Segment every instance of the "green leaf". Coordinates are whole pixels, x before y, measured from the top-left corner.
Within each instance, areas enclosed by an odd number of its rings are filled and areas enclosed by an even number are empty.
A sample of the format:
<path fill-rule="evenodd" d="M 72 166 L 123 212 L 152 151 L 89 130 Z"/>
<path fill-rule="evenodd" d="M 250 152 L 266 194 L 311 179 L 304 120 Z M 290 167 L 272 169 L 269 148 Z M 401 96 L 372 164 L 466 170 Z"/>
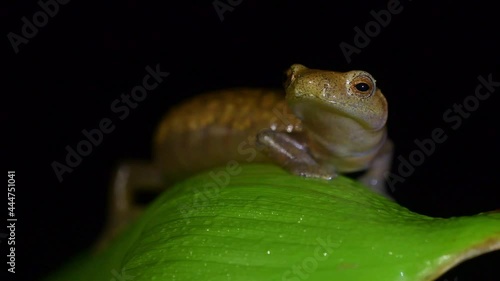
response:
<path fill-rule="evenodd" d="M 358 183 L 343 177 L 330 181 L 297 177 L 271 165 L 243 165 L 231 170 L 218 169 L 195 176 L 168 189 L 150 206 L 137 222 L 124 233 L 103 253 L 97 256 L 84 256 L 48 280 L 101 280 L 132 281 L 159 280 L 377 280 L 433 280 L 462 261 L 500 248 L 500 213 L 484 213 L 469 217 L 433 218 L 417 214 L 372 192 Z"/>

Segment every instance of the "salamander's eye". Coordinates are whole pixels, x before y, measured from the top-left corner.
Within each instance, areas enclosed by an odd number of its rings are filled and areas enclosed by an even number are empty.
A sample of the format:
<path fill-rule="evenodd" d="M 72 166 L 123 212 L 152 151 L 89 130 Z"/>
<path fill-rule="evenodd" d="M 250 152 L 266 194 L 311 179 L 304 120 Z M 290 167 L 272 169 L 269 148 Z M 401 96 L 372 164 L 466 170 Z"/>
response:
<path fill-rule="evenodd" d="M 357 96 L 361 98 L 367 98 L 373 95 L 376 90 L 375 80 L 367 73 L 364 72 L 354 77 L 349 82 L 349 94 Z"/>
<path fill-rule="evenodd" d="M 355 85 L 356 89 L 362 92 L 368 91 L 370 88 L 370 86 L 366 83 L 359 83 Z"/>

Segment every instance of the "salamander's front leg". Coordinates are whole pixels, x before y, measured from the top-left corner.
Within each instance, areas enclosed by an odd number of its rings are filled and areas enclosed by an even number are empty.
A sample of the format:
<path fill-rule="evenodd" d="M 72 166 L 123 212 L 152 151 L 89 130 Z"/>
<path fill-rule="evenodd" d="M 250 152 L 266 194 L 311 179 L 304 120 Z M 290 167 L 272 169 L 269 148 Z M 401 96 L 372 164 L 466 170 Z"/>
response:
<path fill-rule="evenodd" d="M 392 161 L 393 153 L 393 143 L 389 140 L 387 140 L 384 145 L 381 149 L 377 154 L 373 160 L 365 174 L 359 178 L 359 180 L 374 191 L 388 198 L 392 198 L 390 194 L 385 185 L 385 177 L 386 173 L 390 171 Z"/>
<path fill-rule="evenodd" d="M 320 165 L 310 154 L 307 147 L 300 134 L 293 134 L 285 132 L 275 131 L 268 129 L 260 132 L 257 136 L 257 147 L 261 148 L 265 154 L 277 163 L 292 173 L 298 175 L 308 177 L 328 179 L 329 180 L 335 178 L 337 174 L 334 167 L 330 166 Z"/>

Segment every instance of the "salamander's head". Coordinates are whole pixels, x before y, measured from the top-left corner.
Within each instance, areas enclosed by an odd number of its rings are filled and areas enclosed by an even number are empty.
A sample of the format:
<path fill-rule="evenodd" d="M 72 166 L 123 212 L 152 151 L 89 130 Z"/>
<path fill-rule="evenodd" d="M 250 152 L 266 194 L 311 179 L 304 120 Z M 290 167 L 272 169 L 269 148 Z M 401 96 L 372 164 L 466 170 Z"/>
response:
<path fill-rule="evenodd" d="M 290 106 L 296 115 L 305 122 L 308 117 L 324 115 L 343 117 L 342 120 L 351 119 L 355 121 L 366 129 L 377 130 L 385 126 L 387 118 L 387 112 L 388 108 L 386 100 L 381 91 L 376 86 L 375 79 L 368 73 L 364 71 L 355 70 L 347 72 L 339 72 L 311 69 L 299 64 L 293 64 L 286 72 L 287 77 L 284 85 L 286 93 L 286 98 Z M 335 122 L 335 118 L 328 121 Z"/>

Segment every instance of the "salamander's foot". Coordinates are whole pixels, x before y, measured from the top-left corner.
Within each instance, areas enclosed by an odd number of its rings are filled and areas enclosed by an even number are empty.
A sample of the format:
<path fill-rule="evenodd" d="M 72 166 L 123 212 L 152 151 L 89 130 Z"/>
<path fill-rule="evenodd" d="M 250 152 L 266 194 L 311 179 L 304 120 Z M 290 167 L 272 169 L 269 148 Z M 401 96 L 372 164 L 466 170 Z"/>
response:
<path fill-rule="evenodd" d="M 269 130 L 262 130 L 257 136 L 257 140 L 256 143 L 258 148 L 262 149 L 265 154 L 279 165 L 294 174 L 306 177 L 330 180 L 337 177 L 337 172 L 333 166 L 320 165 L 311 155 L 303 139 L 303 136 L 297 133 L 293 134 L 284 132 Z"/>
<path fill-rule="evenodd" d="M 338 175 L 334 168 L 333 167 L 329 167 L 317 165 L 307 165 L 300 163 L 298 163 L 291 167 L 290 168 L 290 172 L 296 175 L 297 175 L 310 178 L 319 178 L 327 180 L 331 180 L 337 177 Z"/>

